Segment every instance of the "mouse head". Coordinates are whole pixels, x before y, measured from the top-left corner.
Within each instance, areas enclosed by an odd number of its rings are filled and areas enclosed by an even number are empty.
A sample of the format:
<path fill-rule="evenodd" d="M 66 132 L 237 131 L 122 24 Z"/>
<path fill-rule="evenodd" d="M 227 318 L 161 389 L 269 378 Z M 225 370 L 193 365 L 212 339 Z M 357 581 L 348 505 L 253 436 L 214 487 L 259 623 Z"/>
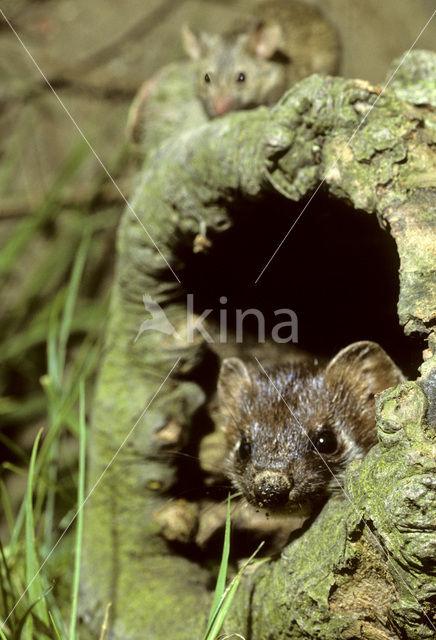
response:
<path fill-rule="evenodd" d="M 229 464 L 233 483 L 250 503 L 273 513 L 286 513 L 326 499 L 331 493 L 340 492 L 345 469 L 352 460 L 362 458 L 376 441 L 374 413 L 374 394 L 402 381 L 404 376 L 379 345 L 371 342 L 357 342 L 340 351 L 325 369 L 319 369 L 308 363 L 282 365 L 266 371 L 246 364 L 238 358 L 229 358 L 223 361 L 218 382 L 219 403 L 226 420 L 225 429 Z"/>
<path fill-rule="evenodd" d="M 285 89 L 286 74 L 285 67 L 287 60 L 285 54 L 281 53 L 282 47 L 282 31 L 278 22 L 258 22 L 251 30 L 241 33 L 217 34 L 197 33 L 186 25 L 182 29 L 182 39 L 185 50 L 190 57 L 197 62 L 198 70 L 197 92 L 209 116 L 216 117 L 235 110 L 248 109 L 264 104 L 271 104 L 277 100 Z"/>

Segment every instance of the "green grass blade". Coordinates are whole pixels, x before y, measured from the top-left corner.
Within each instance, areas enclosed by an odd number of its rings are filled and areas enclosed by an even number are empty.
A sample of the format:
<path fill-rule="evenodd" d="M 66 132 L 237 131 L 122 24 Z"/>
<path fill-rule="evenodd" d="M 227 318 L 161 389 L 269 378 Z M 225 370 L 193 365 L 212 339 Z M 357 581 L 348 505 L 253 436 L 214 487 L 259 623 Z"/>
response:
<path fill-rule="evenodd" d="M 42 465 L 47 469 L 46 476 L 49 485 L 45 496 L 40 493 L 40 499 L 35 505 L 35 510 L 38 515 L 41 511 L 43 502 L 45 504 L 44 527 L 44 541 L 46 549 L 51 548 L 56 495 L 56 485 L 58 469 L 57 461 L 59 450 L 59 444 L 58 431 L 56 427 L 56 421 L 60 399 L 60 393 L 62 374 L 62 368 L 59 361 L 58 337 L 59 333 L 59 310 L 56 304 L 51 309 L 47 340 L 47 367 L 48 373 L 39 380 L 46 394 L 49 419 L 48 437 L 46 437 L 40 452 L 37 470 L 38 476 Z"/>
<path fill-rule="evenodd" d="M 32 392 L 22 397 L 5 397 L 0 400 L 0 420 L 9 424 L 35 422 L 34 417 L 46 414 L 46 403 L 42 395 L 39 391 L 34 393 Z M 6 447 L 25 463 L 28 463 L 28 455 L 13 441 L 0 432 L 0 439 Z"/>
<path fill-rule="evenodd" d="M 11 311 L 11 320 L 19 326 L 23 325 L 28 317 L 28 308 L 29 300 L 34 300 L 48 302 L 63 286 L 68 279 L 80 239 L 82 233 L 70 229 L 66 230 L 61 227 L 57 232 L 56 238 L 50 250 L 39 255 L 35 265 L 35 269 L 21 285 L 22 292 L 20 298 L 15 303 Z M 78 218 L 82 220 L 82 231 L 85 224 L 83 215 L 77 214 Z M 40 234 L 38 230 L 36 234 L 38 238 Z"/>
<path fill-rule="evenodd" d="M 63 425 L 64 421 L 69 425 L 70 430 L 76 435 L 78 435 L 79 428 L 73 428 L 75 421 L 71 420 L 71 412 L 78 395 L 78 380 L 82 377 L 87 377 L 92 371 L 98 361 L 100 353 L 100 337 L 97 345 L 89 344 L 89 349 L 88 354 L 84 353 L 81 366 L 73 367 L 75 383 L 67 381 L 65 397 L 63 399 L 61 405 L 57 407 L 56 415 L 50 416 L 53 420 L 41 446 L 36 465 L 36 475 L 39 475 L 41 471 L 48 463 L 53 442 L 59 437 L 59 432 Z M 24 508 L 26 503 L 23 502 L 17 515 L 10 543 L 11 550 L 16 549 L 18 544 L 21 531 L 24 524 L 25 515 Z M 55 404 L 56 400 L 56 394 L 51 380 L 48 376 L 44 376 L 41 380 L 50 404 Z"/>
<path fill-rule="evenodd" d="M 20 462 L 26 463 L 28 459 L 25 453 L 22 448 L 18 445 L 10 438 L 4 434 L 0 432 L 0 443 L 5 446 L 8 451 L 12 453 L 22 461 Z"/>
<path fill-rule="evenodd" d="M 261 542 L 255 551 L 239 570 L 225 591 L 219 603 L 209 631 L 204 640 L 215 640 L 219 633 L 226 617 L 243 574 L 248 565 L 250 564 L 265 542 Z"/>
<path fill-rule="evenodd" d="M 61 378 L 58 355 L 58 331 L 59 321 L 56 307 L 53 305 L 49 319 L 47 339 L 47 374 L 44 378 L 44 385 L 48 398 L 49 412 L 53 411 L 57 396 L 54 390 L 58 390 L 60 386 L 60 376 Z"/>
<path fill-rule="evenodd" d="M 75 352 L 74 361 L 70 363 L 67 376 L 63 383 L 63 388 L 65 389 L 65 393 L 75 405 L 78 395 L 79 382 L 81 378 L 86 379 L 96 368 L 100 359 L 103 342 L 103 337 L 104 331 L 101 330 L 101 323 L 97 322 L 94 330 L 85 336 L 80 346 Z"/>
<path fill-rule="evenodd" d="M 76 535 L 75 554 L 75 561 L 73 583 L 72 601 L 69 640 L 75 640 L 79 587 L 80 573 L 81 551 L 83 528 L 83 511 L 82 507 L 85 494 L 85 476 L 86 454 L 86 436 L 85 413 L 85 397 L 84 382 L 82 378 L 80 382 L 80 403 L 79 428 L 80 432 L 79 443 L 79 467 L 78 480 L 77 503 Z"/>
<path fill-rule="evenodd" d="M 42 434 L 42 428 L 36 437 L 31 456 L 28 477 L 28 482 L 25 503 L 25 545 L 26 567 L 26 576 L 27 588 L 30 599 L 35 601 L 35 611 L 39 617 L 48 624 L 46 612 L 42 602 L 38 601 L 40 593 L 44 591 L 39 578 L 39 569 L 35 545 L 35 528 L 33 512 L 33 498 L 35 475 L 35 464 L 39 442 Z"/>
<path fill-rule="evenodd" d="M 26 330 L 7 337 L 7 342 L 0 345 L 0 359 L 3 364 L 14 359 L 21 356 L 29 349 L 35 346 L 46 342 L 47 334 L 47 326 L 49 319 L 48 309 L 45 307 L 32 318 L 32 322 Z M 107 304 L 101 304 L 98 300 L 90 303 L 82 299 L 74 317 L 72 331 L 80 331 L 85 333 L 91 331 L 95 331 L 97 327 L 103 325 L 107 317 Z M 63 300 L 64 291 L 61 291 L 55 298 Z"/>
<path fill-rule="evenodd" d="M 57 207 L 59 198 L 63 190 L 71 184 L 72 178 L 82 165 L 89 155 L 89 149 L 83 141 L 80 141 L 68 156 L 57 177 L 49 194 L 37 211 L 25 218 L 21 223 L 17 225 L 14 233 L 5 244 L 0 255 L 0 278 L 8 272 L 15 261 L 19 259 L 19 255 L 23 250 L 26 244 L 31 241 L 36 229 L 54 214 Z"/>
<path fill-rule="evenodd" d="M 30 640 L 34 640 L 35 637 L 41 637 L 36 635 L 34 637 L 33 632 L 33 620 L 31 614 L 32 610 L 36 609 L 39 604 L 46 599 L 51 589 L 51 587 L 40 594 L 36 600 L 29 605 L 20 619 L 18 623 L 17 628 L 14 634 L 15 637 L 21 639 L 22 629 L 26 635 Z M 49 627 L 40 620 L 35 620 L 35 626 L 37 625 L 47 628 Z M 31 623 L 26 626 L 26 623 Z"/>
<path fill-rule="evenodd" d="M 227 504 L 227 512 L 224 538 L 223 551 L 218 575 L 209 617 L 204 638 L 207 638 L 210 629 L 217 612 L 219 604 L 225 591 L 225 587 L 228 565 L 230 546 L 230 495 L 229 493 Z"/>
<path fill-rule="evenodd" d="M 5 519 L 9 530 L 11 534 L 14 526 L 14 519 L 13 512 L 4 480 L 0 476 L 0 502 L 2 506 L 3 510 L 3 515 Z M 0 550 L 1 548 L 1 539 L 0 541 Z"/>
<path fill-rule="evenodd" d="M 27 502 L 23 501 L 20 506 L 18 513 L 15 519 L 14 527 L 9 544 L 10 552 L 15 555 L 17 552 L 17 548 L 19 543 L 19 539 L 25 520 L 25 511 L 26 503 Z"/>
<path fill-rule="evenodd" d="M 91 234 L 87 229 L 84 234 L 76 256 L 68 289 L 61 322 L 59 334 L 58 355 L 59 371 L 62 373 L 65 367 L 67 342 L 71 330 L 73 314 L 76 303 L 79 288 L 86 259 L 89 249 Z"/>
<path fill-rule="evenodd" d="M 57 628 L 54 618 L 51 613 L 50 611 L 49 613 L 50 619 L 58 640 L 62 640 Z M 71 639 L 72 638 L 68 639 L 71 640 Z"/>
<path fill-rule="evenodd" d="M 0 542 L 0 554 L 2 562 L 2 566 L 0 568 L 0 588 L 2 596 L 2 603 L 5 611 L 12 609 L 13 605 L 12 601 L 15 591 L 7 559 L 2 543 Z M 14 630 L 14 620 L 11 616 L 10 623 L 10 627 Z M 1 618 L 0 620 L 0 626 L 1 624 Z"/>
<path fill-rule="evenodd" d="M 46 492 L 41 492 L 39 501 L 35 505 L 35 512 L 39 517 L 42 513 L 44 507 L 44 550 L 50 550 L 53 544 L 53 536 L 55 513 L 58 479 L 59 437 L 53 441 L 46 475 Z"/>
<path fill-rule="evenodd" d="M 4 462 L 1 466 L 1 468 L 12 472 L 24 477 L 25 477 L 29 476 L 25 469 L 22 468 L 10 462 Z"/>
<path fill-rule="evenodd" d="M 62 416 L 61 405 L 66 395 L 63 383 L 65 375 L 67 344 L 70 332 L 80 284 L 91 238 L 90 232 L 85 230 L 75 259 L 63 309 L 61 321 L 58 317 L 58 306 L 54 305 L 50 318 L 47 345 L 48 375 L 44 377 L 43 384 L 48 398 L 50 421 L 50 434 L 57 433 L 63 422 Z M 45 543 L 47 548 L 51 547 L 56 498 L 56 491 L 58 467 L 57 462 L 59 447 L 59 440 L 53 436 L 46 444 L 42 458 L 47 458 L 48 465 L 49 487 L 45 500 L 46 507 L 45 520 Z"/>

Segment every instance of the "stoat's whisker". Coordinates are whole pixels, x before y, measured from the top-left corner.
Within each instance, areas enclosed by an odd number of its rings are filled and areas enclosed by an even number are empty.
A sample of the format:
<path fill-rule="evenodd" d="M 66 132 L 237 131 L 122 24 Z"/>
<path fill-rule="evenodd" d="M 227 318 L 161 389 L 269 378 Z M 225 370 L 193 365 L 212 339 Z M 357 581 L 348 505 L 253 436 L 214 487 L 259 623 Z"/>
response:
<path fill-rule="evenodd" d="M 239 497 L 242 497 L 243 495 L 242 491 L 238 491 L 230 495 L 230 499 L 232 500 Z"/>
<path fill-rule="evenodd" d="M 173 450 L 168 450 L 170 451 L 159 453 L 159 459 L 171 457 L 182 457 L 190 459 L 199 463 L 200 459 L 199 457 L 185 452 Z M 222 473 L 224 475 L 228 476 L 232 473 L 232 469 L 229 465 L 223 464 L 219 465 L 208 461 L 207 463 L 208 467 Z"/>

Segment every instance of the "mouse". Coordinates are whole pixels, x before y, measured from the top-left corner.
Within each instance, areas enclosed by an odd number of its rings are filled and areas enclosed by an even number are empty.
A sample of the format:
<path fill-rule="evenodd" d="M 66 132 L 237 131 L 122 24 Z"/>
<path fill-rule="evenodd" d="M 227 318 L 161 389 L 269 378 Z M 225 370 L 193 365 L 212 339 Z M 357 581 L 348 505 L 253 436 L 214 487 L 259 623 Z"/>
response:
<path fill-rule="evenodd" d="M 379 344 L 369 341 L 359 341 L 344 347 L 324 366 L 313 360 L 283 363 L 267 368 L 232 357 L 223 359 L 218 378 L 218 401 L 224 428 L 227 472 L 233 485 L 243 496 L 248 503 L 273 515 L 291 514 L 299 511 L 308 513 L 334 495 L 343 494 L 344 474 L 350 462 L 363 458 L 377 441 L 374 401 L 374 395 L 405 380 L 401 371 Z"/>
<path fill-rule="evenodd" d="M 221 116 L 229 112 L 274 104 L 285 91 L 301 79 L 314 73 L 336 74 L 339 69 L 341 48 L 338 33 L 317 7 L 298 0 L 267 0 L 254 5 L 248 18 L 235 28 L 223 34 L 197 32 L 187 25 L 183 25 L 181 35 L 185 52 L 197 65 L 197 95 L 210 118 Z"/>

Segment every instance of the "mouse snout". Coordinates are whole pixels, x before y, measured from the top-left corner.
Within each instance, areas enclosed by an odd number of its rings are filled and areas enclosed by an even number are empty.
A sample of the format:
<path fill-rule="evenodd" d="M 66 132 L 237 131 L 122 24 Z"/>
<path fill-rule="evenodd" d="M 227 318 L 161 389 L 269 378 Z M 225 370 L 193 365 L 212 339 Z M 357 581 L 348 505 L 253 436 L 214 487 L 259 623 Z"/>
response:
<path fill-rule="evenodd" d="M 233 100 L 231 96 L 215 96 L 212 101 L 211 106 L 212 111 L 215 116 L 220 116 L 225 114 L 232 110 L 234 106 Z"/>
<path fill-rule="evenodd" d="M 253 488 L 253 492 L 257 505 L 261 507 L 280 507 L 285 506 L 288 501 L 290 491 L 294 485 L 291 479 L 281 472 L 265 470 L 257 474 L 254 480 Z"/>

